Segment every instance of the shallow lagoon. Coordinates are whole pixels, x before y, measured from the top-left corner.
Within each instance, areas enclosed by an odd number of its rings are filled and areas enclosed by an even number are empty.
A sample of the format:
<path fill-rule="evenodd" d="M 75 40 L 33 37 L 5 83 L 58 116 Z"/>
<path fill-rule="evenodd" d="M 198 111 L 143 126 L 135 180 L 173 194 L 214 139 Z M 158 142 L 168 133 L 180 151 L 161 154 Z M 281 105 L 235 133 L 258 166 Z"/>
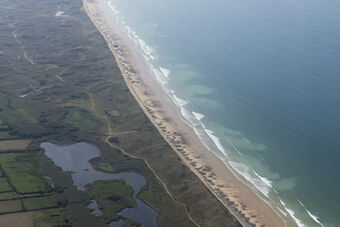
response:
<path fill-rule="evenodd" d="M 100 151 L 96 146 L 83 142 L 66 146 L 58 146 L 51 143 L 47 142 L 41 144 L 41 147 L 45 149 L 45 153 L 57 166 L 61 167 L 63 171 L 71 173 L 74 185 L 80 190 L 84 191 L 87 185 L 99 180 L 113 180 L 124 179 L 128 185 L 132 187 L 134 191 L 134 197 L 137 203 L 137 208 L 127 208 L 118 213 L 118 214 L 137 222 L 141 223 L 141 226 L 155 226 L 154 222 L 156 214 L 154 211 L 137 198 L 136 200 L 136 195 L 146 183 L 145 178 L 141 175 L 132 172 L 128 172 L 116 174 L 102 172 L 93 169 L 89 161 L 94 158 L 100 156 Z M 111 223 L 110 226 L 123 226 L 123 222 L 121 221 Z"/>

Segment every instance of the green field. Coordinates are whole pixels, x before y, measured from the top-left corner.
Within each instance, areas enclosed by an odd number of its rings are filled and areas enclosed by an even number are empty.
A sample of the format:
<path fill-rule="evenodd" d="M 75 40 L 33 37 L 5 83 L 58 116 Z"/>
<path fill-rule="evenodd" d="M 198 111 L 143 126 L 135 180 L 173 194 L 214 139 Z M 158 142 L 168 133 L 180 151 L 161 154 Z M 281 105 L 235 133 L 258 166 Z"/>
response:
<path fill-rule="evenodd" d="M 9 201 L 0 201 L 0 213 L 14 212 L 22 210 L 22 208 L 20 200 L 11 200 Z"/>
<path fill-rule="evenodd" d="M 4 192 L 0 193 L 0 200 L 6 200 L 11 199 L 20 198 L 23 196 L 21 195 L 20 195 L 15 192 L 11 192 L 3 193 Z"/>
<path fill-rule="evenodd" d="M 12 189 L 8 182 L 8 181 L 6 177 L 0 177 L 0 194 L 1 192 L 12 191 Z"/>
<path fill-rule="evenodd" d="M 72 125 L 73 126 L 78 128 L 81 130 L 86 130 L 94 128 L 97 124 L 96 120 L 93 117 L 88 111 L 81 109 L 73 107 L 74 108 L 67 108 L 67 114 L 64 120 L 64 122 L 65 122 Z"/>
<path fill-rule="evenodd" d="M 0 154 L 0 164 L 18 193 L 31 193 L 48 191 L 51 187 L 47 182 L 42 176 L 37 164 L 39 163 L 40 159 L 38 154 L 22 153 L 11 153 L 7 154 Z"/>
<path fill-rule="evenodd" d="M 27 112 L 27 110 L 19 106 L 13 104 L 8 96 L 2 93 L 0 93 L 0 118 L 5 119 L 6 121 L 11 123 L 15 122 L 28 123 L 28 124 L 33 123 L 37 123 L 37 121 L 31 114 Z M 7 128 L 7 126 L 2 120 L 0 123 L 0 127 Z"/>
<path fill-rule="evenodd" d="M 34 210 L 44 208 L 55 207 L 57 206 L 57 202 L 55 198 L 53 196 L 50 196 L 46 197 L 42 197 L 32 198 L 28 198 L 23 200 L 24 205 L 27 210 Z"/>

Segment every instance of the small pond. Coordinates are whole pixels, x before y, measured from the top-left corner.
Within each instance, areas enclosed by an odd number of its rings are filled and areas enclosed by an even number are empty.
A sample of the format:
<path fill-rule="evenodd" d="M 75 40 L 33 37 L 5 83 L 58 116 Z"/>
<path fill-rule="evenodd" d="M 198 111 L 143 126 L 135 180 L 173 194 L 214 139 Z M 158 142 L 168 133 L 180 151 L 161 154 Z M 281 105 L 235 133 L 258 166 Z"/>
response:
<path fill-rule="evenodd" d="M 143 226 L 147 227 L 155 226 L 154 221 L 157 214 L 140 200 L 136 198 L 136 195 L 146 183 L 146 179 L 142 175 L 132 172 L 128 172 L 116 174 L 103 172 L 93 169 L 89 161 L 94 158 L 100 156 L 100 151 L 96 146 L 83 142 L 66 146 L 58 146 L 51 143 L 47 142 L 41 144 L 41 147 L 45 149 L 45 153 L 57 166 L 61 167 L 63 171 L 71 173 L 74 185 L 80 190 L 84 191 L 87 184 L 91 184 L 98 180 L 113 180 L 124 179 L 126 183 L 134 189 L 134 197 L 137 203 L 137 208 L 127 208 L 118 213 L 118 214 L 140 223 Z M 97 204 L 95 201 L 91 201 L 89 208 L 94 208 L 94 215 L 100 215 L 101 213 L 97 208 Z M 118 222 L 112 222 L 109 227 L 123 226 L 123 221 L 119 220 Z"/>

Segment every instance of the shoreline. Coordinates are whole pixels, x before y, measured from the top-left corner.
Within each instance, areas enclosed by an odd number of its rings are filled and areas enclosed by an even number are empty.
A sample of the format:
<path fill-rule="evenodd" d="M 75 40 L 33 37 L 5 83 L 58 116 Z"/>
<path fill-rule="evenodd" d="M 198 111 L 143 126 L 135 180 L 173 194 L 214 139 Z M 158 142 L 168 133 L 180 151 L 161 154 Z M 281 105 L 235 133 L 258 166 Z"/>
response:
<path fill-rule="evenodd" d="M 149 74 L 148 70 L 143 61 L 129 51 L 129 40 L 125 40 L 117 36 L 116 31 L 112 26 L 106 23 L 106 19 L 103 11 L 98 4 L 97 0 L 83 0 L 84 6 L 89 17 L 103 36 L 115 58 L 116 62 L 131 93 L 134 97 L 147 116 L 163 137 L 188 167 L 216 197 L 240 222 L 243 226 L 286 226 L 286 224 L 272 208 L 253 191 L 249 187 L 239 180 L 229 168 L 203 144 L 193 128 L 184 122 L 178 111 L 176 106 L 170 99 L 161 87 Z"/>

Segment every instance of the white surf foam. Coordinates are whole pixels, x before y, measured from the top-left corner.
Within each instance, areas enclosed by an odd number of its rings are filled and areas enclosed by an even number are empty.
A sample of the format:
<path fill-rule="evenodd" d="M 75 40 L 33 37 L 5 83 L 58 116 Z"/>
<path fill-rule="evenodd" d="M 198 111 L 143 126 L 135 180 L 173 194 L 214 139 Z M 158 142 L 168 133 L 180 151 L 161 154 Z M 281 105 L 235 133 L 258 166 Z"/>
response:
<path fill-rule="evenodd" d="M 181 108 L 181 113 L 184 118 L 188 121 L 189 121 L 191 127 L 194 126 L 196 126 L 200 123 L 196 123 L 196 119 L 189 110 L 185 108 Z M 194 128 L 196 127 L 192 127 Z"/>
<path fill-rule="evenodd" d="M 110 0 L 109 5 L 110 8 L 116 16 L 117 15 L 120 13 L 118 9 L 117 11 L 117 9 Z"/>
<path fill-rule="evenodd" d="M 150 66 L 151 72 L 161 84 L 164 89 L 166 90 L 166 89 L 165 85 L 168 84 L 169 78 L 170 70 L 160 67 L 158 68 L 160 69 L 155 68 L 150 62 Z"/>
<path fill-rule="evenodd" d="M 234 170 L 236 171 L 242 176 L 249 182 L 259 191 L 264 195 L 268 197 L 271 190 L 272 189 L 261 180 L 261 179 L 253 177 L 250 173 L 253 171 L 246 165 L 245 164 L 232 161 L 229 161 L 229 163 Z"/>
<path fill-rule="evenodd" d="M 168 69 L 161 67 L 160 68 L 161 72 L 165 75 L 164 76 L 168 78 L 169 76 L 171 71 Z"/>
<path fill-rule="evenodd" d="M 181 108 L 186 105 L 188 104 L 188 102 L 182 99 L 178 98 L 175 94 L 173 90 L 170 90 L 171 94 L 172 92 L 172 98 L 173 96 L 176 105 L 180 108 Z"/>
<path fill-rule="evenodd" d="M 196 112 L 192 112 L 192 113 L 196 118 L 197 120 L 201 122 L 201 118 L 202 119 L 206 116 L 204 115 Z"/>
<path fill-rule="evenodd" d="M 278 193 L 278 192 L 273 186 L 273 181 L 272 181 L 265 177 L 259 175 L 257 172 L 253 170 L 254 174 L 263 182 L 269 187 L 276 193 Z"/>
<path fill-rule="evenodd" d="M 298 201 L 302 207 L 306 210 L 307 214 L 317 223 L 321 226 L 324 227 L 324 225 L 319 221 L 319 217 L 316 216 L 311 213 L 299 199 Z"/>
<path fill-rule="evenodd" d="M 306 225 L 299 219 L 295 216 L 295 212 L 287 207 L 286 203 L 284 203 L 281 199 L 280 197 L 279 199 L 281 203 L 284 207 L 286 211 L 287 211 L 290 216 L 295 222 L 299 227 L 305 227 Z"/>
<path fill-rule="evenodd" d="M 227 157 L 227 154 L 224 148 L 221 143 L 219 138 L 218 137 L 214 135 L 214 132 L 208 129 L 202 124 L 203 127 L 208 136 L 210 137 L 218 149 Z"/>
<path fill-rule="evenodd" d="M 277 206 L 276 208 L 285 216 L 287 217 L 288 215 L 288 213 L 284 211 L 279 207 Z"/>
<path fill-rule="evenodd" d="M 273 182 L 271 181 L 267 178 L 260 176 L 257 172 L 253 171 L 256 176 L 262 180 L 265 184 L 271 188 L 273 188 Z"/>
<path fill-rule="evenodd" d="M 200 124 L 200 123 L 190 111 L 183 106 L 185 106 L 189 103 L 188 102 L 182 99 L 177 96 L 176 95 L 173 90 L 169 90 L 169 95 L 174 104 L 179 108 L 180 112 L 181 115 L 184 122 L 194 129 L 196 129 L 194 128 Z M 201 132 L 199 135 L 200 136 L 202 136 Z"/>
<path fill-rule="evenodd" d="M 168 78 L 164 76 L 164 74 L 159 70 L 155 68 L 151 65 L 150 66 L 150 70 L 152 74 L 156 77 L 157 81 L 159 81 L 163 87 L 168 83 Z"/>
<path fill-rule="evenodd" d="M 145 41 L 139 38 L 137 38 L 140 46 L 143 51 L 147 56 L 151 56 L 152 54 L 152 48 L 148 45 L 147 45 Z M 132 33 L 135 38 L 136 36 L 136 34 L 134 33 Z"/>
<path fill-rule="evenodd" d="M 193 112 L 192 113 L 199 122 L 201 125 L 206 134 L 210 137 L 213 142 L 218 149 L 219 150 L 227 157 L 227 153 L 224 148 L 220 141 L 220 139 L 216 136 L 215 136 L 213 131 L 206 128 L 206 126 L 202 123 L 201 119 L 205 117 L 204 115 L 199 113 Z"/>
<path fill-rule="evenodd" d="M 114 6 L 112 2 L 109 2 L 109 6 L 110 8 L 116 16 L 116 19 L 117 21 L 123 29 L 125 29 L 127 37 L 131 40 L 132 40 L 134 44 L 138 47 L 144 56 L 147 61 L 152 60 L 156 59 L 155 58 L 152 53 L 153 53 L 153 50 L 143 39 L 139 38 L 139 37 L 136 32 L 131 29 L 124 21 L 121 21 L 118 15 L 120 14 L 119 10 Z"/>

